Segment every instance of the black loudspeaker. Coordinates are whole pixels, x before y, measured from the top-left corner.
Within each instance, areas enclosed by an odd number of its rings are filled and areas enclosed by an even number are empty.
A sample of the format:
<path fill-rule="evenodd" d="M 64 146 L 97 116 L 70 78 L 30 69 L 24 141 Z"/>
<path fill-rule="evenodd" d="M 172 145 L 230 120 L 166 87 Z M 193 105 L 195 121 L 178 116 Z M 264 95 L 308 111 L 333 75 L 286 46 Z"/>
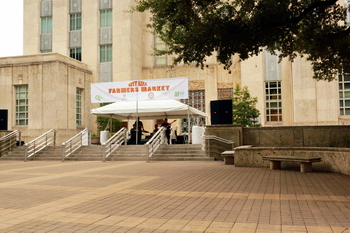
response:
<path fill-rule="evenodd" d="M 8 110 L 0 110 L 0 130 L 8 130 Z"/>
<path fill-rule="evenodd" d="M 232 116 L 232 100 L 215 100 L 217 101 L 212 101 L 210 102 L 211 114 L 211 123 L 212 125 L 225 124 L 232 124 L 233 121 Z"/>

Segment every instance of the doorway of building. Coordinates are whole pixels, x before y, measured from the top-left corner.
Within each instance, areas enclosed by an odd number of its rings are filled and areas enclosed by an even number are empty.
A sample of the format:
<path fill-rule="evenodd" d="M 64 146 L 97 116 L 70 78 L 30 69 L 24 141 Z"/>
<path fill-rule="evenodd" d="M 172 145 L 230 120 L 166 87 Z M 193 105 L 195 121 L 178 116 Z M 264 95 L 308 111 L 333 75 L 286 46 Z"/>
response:
<path fill-rule="evenodd" d="M 8 110 L 6 110 L 0 109 L 0 130 L 8 130 Z"/>

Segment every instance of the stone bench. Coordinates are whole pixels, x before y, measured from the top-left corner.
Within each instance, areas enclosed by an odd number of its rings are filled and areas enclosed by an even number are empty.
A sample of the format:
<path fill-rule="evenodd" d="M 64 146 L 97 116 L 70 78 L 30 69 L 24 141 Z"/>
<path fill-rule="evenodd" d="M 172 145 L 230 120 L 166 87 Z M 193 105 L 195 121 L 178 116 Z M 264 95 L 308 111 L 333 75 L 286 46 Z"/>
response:
<path fill-rule="evenodd" d="M 312 172 L 312 163 L 315 162 L 321 162 L 321 158 L 306 158 L 302 157 L 284 156 L 262 156 L 262 159 L 265 160 L 269 160 L 270 162 L 270 169 L 273 170 L 281 169 L 281 162 L 300 162 L 300 172 L 304 173 L 311 172 Z"/>

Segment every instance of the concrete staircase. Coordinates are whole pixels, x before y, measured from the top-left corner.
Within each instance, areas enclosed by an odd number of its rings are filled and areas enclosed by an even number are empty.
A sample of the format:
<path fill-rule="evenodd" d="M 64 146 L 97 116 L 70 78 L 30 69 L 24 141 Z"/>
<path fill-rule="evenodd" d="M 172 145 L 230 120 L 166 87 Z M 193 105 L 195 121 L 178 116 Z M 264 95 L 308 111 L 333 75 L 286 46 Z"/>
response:
<path fill-rule="evenodd" d="M 214 161 L 214 158 L 212 158 L 206 157 L 205 153 L 206 152 L 202 150 L 202 145 L 196 144 L 176 144 L 172 145 L 161 145 L 156 152 L 151 160 L 160 161 Z"/>
<path fill-rule="evenodd" d="M 0 159 L 1 160 L 20 160 L 24 161 L 25 147 L 23 146 L 17 146 L 11 149 L 13 150 L 9 152 L 8 153 L 1 156 Z"/>
<path fill-rule="evenodd" d="M 213 161 L 215 158 L 209 158 L 205 156 L 205 152 L 201 150 L 201 145 L 183 144 L 175 144 L 173 145 L 161 145 L 150 161 Z M 146 146 L 142 145 L 122 145 L 105 160 L 108 161 L 147 161 L 147 155 Z M 102 146 L 94 145 L 92 146 L 84 146 L 65 159 L 65 161 L 103 161 L 103 153 L 104 147 Z M 28 161 L 35 160 L 41 160 L 45 161 L 56 160 L 62 160 L 62 146 L 49 146 L 32 157 L 27 159 Z M 25 147 L 20 146 L 0 158 L 0 160 L 24 160 Z"/>
<path fill-rule="evenodd" d="M 48 147 L 39 152 L 33 156 L 29 158 L 27 158 L 27 161 L 40 160 L 46 161 L 55 160 L 62 160 L 62 147 L 60 146 L 48 146 Z M 25 156 L 24 158 L 25 152 L 25 146 L 17 146 L 11 151 L 7 154 L 3 155 L 0 159 L 1 160 L 23 160 L 24 162 Z"/>

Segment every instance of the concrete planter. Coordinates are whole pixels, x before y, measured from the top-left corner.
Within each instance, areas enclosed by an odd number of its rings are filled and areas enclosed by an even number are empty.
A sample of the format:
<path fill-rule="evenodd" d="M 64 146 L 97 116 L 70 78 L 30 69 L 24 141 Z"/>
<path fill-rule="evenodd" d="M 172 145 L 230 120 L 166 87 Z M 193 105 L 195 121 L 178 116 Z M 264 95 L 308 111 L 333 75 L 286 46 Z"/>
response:
<path fill-rule="evenodd" d="M 91 137 L 91 144 L 100 144 L 100 137 Z"/>

